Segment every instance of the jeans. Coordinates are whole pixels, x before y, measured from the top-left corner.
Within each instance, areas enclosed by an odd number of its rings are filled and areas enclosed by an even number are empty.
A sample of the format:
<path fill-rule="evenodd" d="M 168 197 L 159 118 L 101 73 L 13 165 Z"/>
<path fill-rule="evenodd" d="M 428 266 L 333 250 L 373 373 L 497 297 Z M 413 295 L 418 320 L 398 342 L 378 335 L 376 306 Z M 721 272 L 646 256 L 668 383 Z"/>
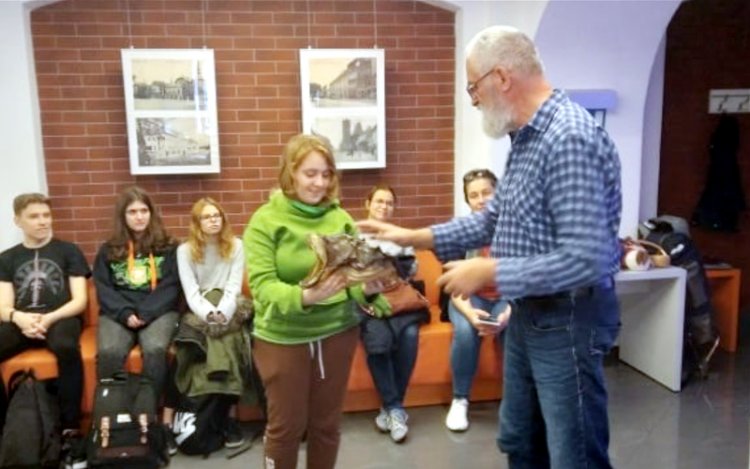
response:
<path fill-rule="evenodd" d="M 15 325 L 7 322 L 0 324 L 0 363 L 28 349 L 46 347 L 55 355 L 58 365 L 58 390 L 61 424 L 63 429 L 78 428 L 79 423 L 83 381 L 83 368 L 79 342 L 82 327 L 81 318 L 77 316 L 62 319 L 54 323 L 49 329 L 46 336 L 46 340 L 31 339 L 23 335 L 19 328 Z M 1 419 L 4 423 L 6 409 L 3 405 Z"/>
<path fill-rule="evenodd" d="M 451 348 L 451 366 L 453 378 L 453 398 L 468 398 L 477 368 L 480 348 L 482 339 L 474 327 L 460 311 L 450 301 L 448 312 L 450 320 L 453 325 L 453 336 Z M 490 300 L 475 295 L 470 297 L 471 304 L 476 308 L 488 312 L 495 318 L 505 309 L 508 303 L 504 300 Z M 495 340 L 501 340 L 503 332 Z"/>
<path fill-rule="evenodd" d="M 403 402 L 407 387 L 416 362 L 419 337 L 419 324 L 415 322 L 405 327 L 395 341 L 395 348 L 388 353 L 372 354 L 367 354 L 367 363 L 375 385 L 381 399 L 383 408 L 387 410 L 398 408 L 403 408 Z"/>
<path fill-rule="evenodd" d="M 178 312 L 167 312 L 142 328 L 134 330 L 105 316 L 100 316 L 97 333 L 97 375 L 99 379 L 111 376 L 115 373 L 124 369 L 125 360 L 137 341 L 141 347 L 143 363 L 143 374 L 151 378 L 158 396 L 163 392 L 167 377 L 167 350 L 176 331 L 178 319 Z"/>
<path fill-rule="evenodd" d="M 586 297 L 546 300 L 519 299 L 514 305 L 514 311 L 505 335 L 504 364 L 504 388 L 500 411 L 500 432 L 498 443 L 500 450 L 507 454 L 510 468 L 553 468 L 558 469 L 611 468 L 608 455 L 609 433 L 607 409 L 607 394 L 603 373 L 603 358 L 613 345 L 620 328 L 618 303 L 613 289 L 594 288 L 592 293 Z"/>

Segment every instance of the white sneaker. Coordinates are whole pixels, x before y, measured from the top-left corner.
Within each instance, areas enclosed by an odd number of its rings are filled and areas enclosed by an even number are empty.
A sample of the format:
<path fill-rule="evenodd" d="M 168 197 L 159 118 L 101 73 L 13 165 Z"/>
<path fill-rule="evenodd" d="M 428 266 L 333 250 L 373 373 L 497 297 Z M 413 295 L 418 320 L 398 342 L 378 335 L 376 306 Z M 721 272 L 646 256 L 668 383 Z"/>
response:
<path fill-rule="evenodd" d="M 469 425 L 468 418 L 468 400 L 464 398 L 454 398 L 449 411 L 446 417 L 445 423 L 447 428 L 452 431 L 463 431 L 467 430 Z"/>
<path fill-rule="evenodd" d="M 381 408 L 379 413 L 376 417 L 374 421 L 376 427 L 379 431 L 384 433 L 389 432 L 390 428 L 390 420 L 389 413 L 385 409 Z"/>
<path fill-rule="evenodd" d="M 393 441 L 397 443 L 401 442 L 406 438 L 408 431 L 408 427 L 406 423 L 408 419 L 408 415 L 405 410 L 396 408 L 389 411 L 390 431 L 390 436 Z"/>

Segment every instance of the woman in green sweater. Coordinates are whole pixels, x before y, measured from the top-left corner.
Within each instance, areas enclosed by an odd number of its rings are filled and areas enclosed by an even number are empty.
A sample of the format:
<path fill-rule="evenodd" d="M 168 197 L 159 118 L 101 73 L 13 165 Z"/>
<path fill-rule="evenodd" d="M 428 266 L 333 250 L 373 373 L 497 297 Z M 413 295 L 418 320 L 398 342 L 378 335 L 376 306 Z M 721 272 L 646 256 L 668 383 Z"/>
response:
<path fill-rule="evenodd" d="M 253 355 L 266 391 L 268 406 L 268 420 L 265 436 L 265 464 L 267 468 L 293 469 L 297 467 L 298 449 L 303 436 L 307 433 L 307 468 L 334 468 L 340 439 L 340 416 L 352 359 L 359 333 L 356 303 L 365 305 L 372 294 L 376 300 L 370 305 L 381 315 L 390 312 L 387 303 L 377 294 L 383 287 L 378 281 L 348 286 L 346 279 L 335 274 L 305 290 L 298 284 L 312 268 L 316 258 L 307 243 L 309 233 L 324 235 L 343 233 L 356 235 L 355 222 L 338 204 L 339 179 L 330 142 L 316 136 L 300 134 L 292 138 L 285 146 L 279 180 L 279 189 L 272 194 L 269 201 L 254 213 L 244 233 L 244 244 L 250 287 L 255 306 Z"/>

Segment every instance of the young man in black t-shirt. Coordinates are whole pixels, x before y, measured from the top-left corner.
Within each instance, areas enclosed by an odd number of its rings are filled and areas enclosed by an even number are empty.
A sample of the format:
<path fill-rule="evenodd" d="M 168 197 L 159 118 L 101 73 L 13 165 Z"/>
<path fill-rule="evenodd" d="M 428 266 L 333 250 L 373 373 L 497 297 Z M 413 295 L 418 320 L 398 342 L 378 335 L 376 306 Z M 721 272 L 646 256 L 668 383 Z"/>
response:
<path fill-rule="evenodd" d="M 0 363 L 29 348 L 48 347 L 58 360 L 58 380 L 61 420 L 64 435 L 78 430 L 83 380 L 83 370 L 79 342 L 82 324 L 80 315 L 87 306 L 87 287 L 86 278 L 91 275 L 88 263 L 79 248 L 74 244 L 52 238 L 52 219 L 49 199 L 42 194 L 30 193 L 17 196 L 14 200 L 14 222 L 23 231 L 24 241 L 0 254 Z M 5 416 L 5 404 L 0 412 L 3 421 Z"/>

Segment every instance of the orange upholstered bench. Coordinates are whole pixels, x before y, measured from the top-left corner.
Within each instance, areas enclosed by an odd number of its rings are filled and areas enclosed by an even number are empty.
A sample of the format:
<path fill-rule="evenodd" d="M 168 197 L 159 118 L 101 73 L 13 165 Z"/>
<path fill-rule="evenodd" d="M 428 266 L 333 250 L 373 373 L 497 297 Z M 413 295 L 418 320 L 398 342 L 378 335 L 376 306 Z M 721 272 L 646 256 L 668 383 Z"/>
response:
<path fill-rule="evenodd" d="M 84 325 L 80 341 L 81 351 L 84 370 L 84 381 L 82 403 L 82 415 L 89 415 L 93 407 L 93 396 L 96 383 L 96 327 L 99 315 L 99 307 L 93 280 L 88 280 L 88 305 L 82 314 Z M 0 364 L 0 373 L 5 384 L 15 372 L 21 370 L 34 370 L 35 376 L 39 379 L 47 379 L 57 377 L 58 371 L 56 359 L 50 351 L 44 348 L 25 351 L 14 357 Z M 140 373 L 142 365 L 140 349 L 137 345 L 130 353 L 126 363 L 126 370 Z"/>
<path fill-rule="evenodd" d="M 452 396 L 452 382 L 450 364 L 450 348 L 452 333 L 452 324 L 440 322 L 439 291 L 436 281 L 442 271 L 442 266 L 431 251 L 417 251 L 419 266 L 417 278 L 425 282 L 426 296 L 430 302 L 431 321 L 421 327 L 417 361 L 407 392 L 405 406 L 431 405 L 451 402 Z M 96 330 L 99 314 L 99 307 L 93 280 L 88 283 L 88 306 L 83 313 L 84 327 L 81 337 L 81 350 L 84 369 L 84 382 L 82 404 L 82 412 L 84 419 L 89 416 L 93 407 L 93 396 L 96 383 Z M 484 338 L 481 348 L 479 364 L 471 395 L 471 401 L 496 400 L 502 396 L 502 353 L 492 338 Z M 380 402 L 366 362 L 366 355 L 360 342 L 355 352 L 344 410 L 349 411 L 372 410 L 379 408 Z M 0 374 L 6 384 L 15 371 L 33 369 L 38 379 L 55 378 L 58 374 L 56 359 L 46 348 L 26 351 L 0 364 Z M 142 372 L 141 348 L 137 346 L 130 352 L 125 368 L 132 372 Z M 257 408 L 240 408 L 238 416 L 243 420 L 256 418 L 260 415 Z"/>

